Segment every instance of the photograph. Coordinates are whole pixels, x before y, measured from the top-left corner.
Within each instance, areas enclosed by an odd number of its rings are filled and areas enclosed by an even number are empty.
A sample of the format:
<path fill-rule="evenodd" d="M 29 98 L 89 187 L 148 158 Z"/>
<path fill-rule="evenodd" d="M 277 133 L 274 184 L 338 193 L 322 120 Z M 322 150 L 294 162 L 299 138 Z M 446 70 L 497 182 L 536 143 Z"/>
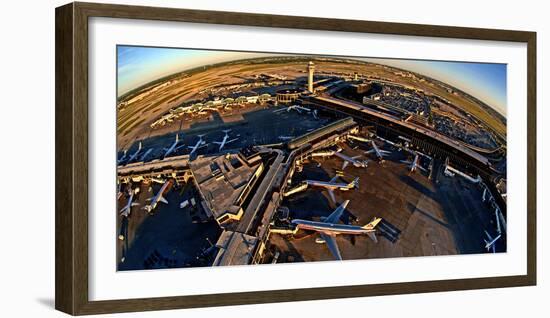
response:
<path fill-rule="evenodd" d="M 116 262 L 118 271 L 329 261 L 344 261 L 412 257 L 460 257 L 465 254 L 506 253 L 507 117 L 507 64 L 466 61 L 399 59 L 380 56 L 338 56 L 334 55 L 220 50 L 118 44 L 116 48 L 116 101 L 103 107 L 116 108 L 116 174 L 111 187 L 117 191 L 116 211 L 109 212 L 116 221 Z"/>

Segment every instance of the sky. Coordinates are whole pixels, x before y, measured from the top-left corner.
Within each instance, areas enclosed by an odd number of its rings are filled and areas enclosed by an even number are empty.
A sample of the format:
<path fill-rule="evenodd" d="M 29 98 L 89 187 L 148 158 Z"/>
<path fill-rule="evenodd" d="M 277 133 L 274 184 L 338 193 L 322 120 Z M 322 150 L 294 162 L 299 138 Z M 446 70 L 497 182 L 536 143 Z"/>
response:
<path fill-rule="evenodd" d="M 124 46 L 117 46 L 117 52 L 118 96 L 156 79 L 199 66 L 234 60 L 277 55 L 269 53 L 235 52 L 227 51 L 216 51 L 189 49 Z M 505 116 L 507 107 L 506 98 L 506 65 L 502 64 L 416 60 L 396 59 L 367 58 L 355 58 L 362 60 L 396 67 L 411 71 L 434 78 L 464 91 L 481 100 Z"/>

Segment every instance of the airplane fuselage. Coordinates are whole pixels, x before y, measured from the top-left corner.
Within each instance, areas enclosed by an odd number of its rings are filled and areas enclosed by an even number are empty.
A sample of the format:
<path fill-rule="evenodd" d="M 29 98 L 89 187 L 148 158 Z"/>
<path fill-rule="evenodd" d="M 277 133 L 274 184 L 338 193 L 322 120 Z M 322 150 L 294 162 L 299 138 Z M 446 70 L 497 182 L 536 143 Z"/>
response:
<path fill-rule="evenodd" d="M 214 141 L 215 144 L 219 144 L 219 151 L 220 151 L 224 148 L 227 143 L 230 143 L 238 139 L 239 138 L 231 139 L 233 140 L 228 140 L 229 138 L 228 132 L 231 130 L 224 130 L 225 134 L 221 142 L 218 142 Z"/>
<path fill-rule="evenodd" d="M 154 150 L 152 149 L 148 149 L 140 158 L 141 162 L 142 161 Z"/>
<path fill-rule="evenodd" d="M 371 140 L 363 137 L 352 135 L 348 135 L 348 138 L 351 139 L 367 143 L 367 142 L 371 142 L 369 141 Z"/>
<path fill-rule="evenodd" d="M 123 163 L 126 159 L 126 157 L 127 151 L 124 151 L 123 156 L 119 159 L 117 160 L 117 164 L 119 164 L 119 165 Z"/>
<path fill-rule="evenodd" d="M 319 151 L 311 153 L 311 157 L 330 157 L 334 155 L 335 153 L 335 151 L 331 150 L 326 150 L 324 151 Z"/>
<path fill-rule="evenodd" d="M 133 198 L 134 194 L 133 191 L 129 198 L 127 204 L 122 208 L 120 212 L 121 214 L 122 215 L 127 217 L 130 214 L 132 206 L 133 206 Z"/>
<path fill-rule="evenodd" d="M 136 158 L 137 158 L 138 155 L 141 151 L 141 142 L 140 145 L 138 149 L 137 149 L 135 153 L 133 153 L 127 161 L 127 163 L 133 162 L 132 161 Z"/>
<path fill-rule="evenodd" d="M 324 181 L 310 180 L 305 180 L 305 181 L 308 185 L 313 186 L 322 187 L 330 189 L 336 189 L 343 190 L 345 191 L 350 189 L 351 187 L 349 184 L 345 183 L 337 183 Z"/>
<path fill-rule="evenodd" d="M 166 157 L 173 153 L 175 150 L 179 142 L 179 140 L 176 140 L 166 151 L 164 156 Z"/>
<path fill-rule="evenodd" d="M 196 146 L 191 147 L 191 150 L 190 155 L 194 154 L 199 148 L 199 147 L 205 143 L 201 138 L 195 145 Z"/>
<path fill-rule="evenodd" d="M 221 142 L 220 146 L 219 147 L 220 152 L 223 149 L 228 138 L 228 135 L 226 134 Z"/>
<path fill-rule="evenodd" d="M 290 222 L 296 225 L 298 229 L 306 230 L 310 230 L 330 234 L 353 234 L 357 235 L 370 233 L 376 231 L 373 229 L 366 229 L 360 226 L 343 224 L 337 224 L 306 220 L 299 219 L 295 219 Z"/>
<path fill-rule="evenodd" d="M 334 152 L 334 156 L 335 155 L 346 161 L 350 162 L 352 164 L 356 167 L 367 167 L 365 163 L 350 157 L 343 154 L 339 152 Z"/>
<path fill-rule="evenodd" d="M 162 195 L 165 191 L 168 185 L 168 182 L 165 182 L 161 188 L 158 192 L 151 200 L 149 206 L 149 212 L 155 209 L 159 202 L 162 197 Z"/>
<path fill-rule="evenodd" d="M 412 172 L 416 171 L 419 164 L 419 156 L 420 155 L 416 154 L 414 160 L 413 158 L 413 162 L 411 164 L 410 171 Z"/>

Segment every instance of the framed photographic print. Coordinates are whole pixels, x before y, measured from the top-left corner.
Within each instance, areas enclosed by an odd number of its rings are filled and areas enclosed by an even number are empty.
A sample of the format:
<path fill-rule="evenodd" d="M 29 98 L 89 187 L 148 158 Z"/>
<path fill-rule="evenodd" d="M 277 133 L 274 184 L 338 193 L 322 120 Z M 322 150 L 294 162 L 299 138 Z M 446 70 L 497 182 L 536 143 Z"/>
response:
<path fill-rule="evenodd" d="M 56 309 L 75 315 L 395 294 L 536 285 L 536 36 L 535 32 L 482 29 L 116 5 L 72 3 L 56 9 Z"/>

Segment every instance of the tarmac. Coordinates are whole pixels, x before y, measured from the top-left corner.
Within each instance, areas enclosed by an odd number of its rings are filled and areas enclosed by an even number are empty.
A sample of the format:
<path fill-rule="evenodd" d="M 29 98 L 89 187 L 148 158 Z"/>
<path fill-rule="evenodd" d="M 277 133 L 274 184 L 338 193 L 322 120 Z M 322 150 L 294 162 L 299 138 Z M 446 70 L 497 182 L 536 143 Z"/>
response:
<path fill-rule="evenodd" d="M 374 243 L 367 236 L 345 235 L 338 235 L 336 239 L 343 259 L 357 259 L 484 253 L 483 230 L 492 227 L 490 209 L 481 201 L 482 191 L 478 186 L 458 177 L 453 178 L 444 176 L 441 169 L 435 169 L 434 180 L 430 180 L 427 173 L 414 172 L 409 174 L 407 166 L 399 161 L 407 158 L 407 154 L 393 149 L 393 153 L 382 163 L 370 155 L 364 155 L 363 159 L 371 159 L 367 168 L 359 168 L 349 165 L 345 170 L 341 180 L 348 182 L 359 176 L 359 188 L 346 191 L 334 190 L 337 201 L 351 200 L 343 217 L 343 222 L 361 225 L 368 223 L 375 217 L 382 217 L 383 221 L 377 228 L 378 243 Z M 318 233 L 301 231 L 294 236 L 273 234 L 270 239 L 272 251 L 280 251 L 279 262 L 334 260 L 325 244 L 315 243 Z M 296 218 L 317 220 L 330 214 L 336 208 L 323 188 L 309 188 L 304 192 L 287 197 L 283 203 L 290 209 L 290 218 Z M 303 171 L 293 176 L 293 183 L 308 179 L 328 181 L 341 169 L 342 160 L 334 156 L 327 159 L 309 162 L 304 166 Z M 353 149 L 346 146 L 343 151 L 346 155 L 355 156 L 361 154 L 369 147 Z M 423 166 L 427 168 L 428 164 L 424 161 Z M 387 151 L 393 147 L 384 147 Z M 506 246 L 500 246 L 501 252 Z"/>

